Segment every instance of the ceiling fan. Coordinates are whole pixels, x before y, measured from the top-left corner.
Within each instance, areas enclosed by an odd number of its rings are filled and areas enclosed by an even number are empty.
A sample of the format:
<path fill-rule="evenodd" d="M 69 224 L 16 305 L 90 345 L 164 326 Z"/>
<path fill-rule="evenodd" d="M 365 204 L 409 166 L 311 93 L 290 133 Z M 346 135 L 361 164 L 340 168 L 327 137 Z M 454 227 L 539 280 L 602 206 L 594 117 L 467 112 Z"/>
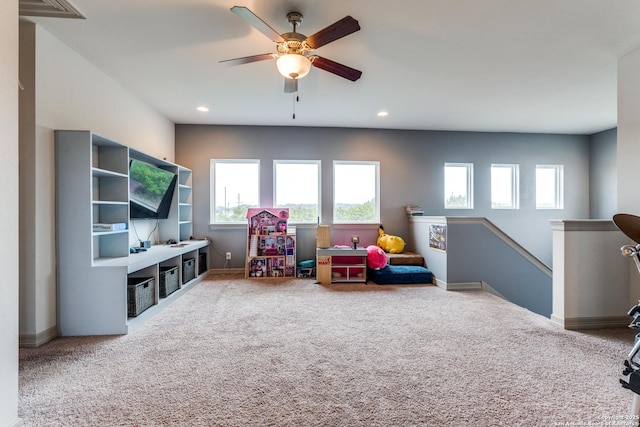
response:
<path fill-rule="evenodd" d="M 303 18 L 301 13 L 293 11 L 286 15 L 294 31 L 281 34 L 277 32 L 249 9 L 241 6 L 234 6 L 229 10 L 276 43 L 277 53 L 268 53 L 220 61 L 220 64 L 231 66 L 266 60 L 275 59 L 278 70 L 285 78 L 285 92 L 293 93 L 298 91 L 298 80 L 309 73 L 311 65 L 352 81 L 358 80 L 363 75 L 361 71 L 311 53 L 316 49 L 361 29 L 357 21 L 349 15 L 308 37 L 296 31 L 298 27 L 302 22 Z"/>

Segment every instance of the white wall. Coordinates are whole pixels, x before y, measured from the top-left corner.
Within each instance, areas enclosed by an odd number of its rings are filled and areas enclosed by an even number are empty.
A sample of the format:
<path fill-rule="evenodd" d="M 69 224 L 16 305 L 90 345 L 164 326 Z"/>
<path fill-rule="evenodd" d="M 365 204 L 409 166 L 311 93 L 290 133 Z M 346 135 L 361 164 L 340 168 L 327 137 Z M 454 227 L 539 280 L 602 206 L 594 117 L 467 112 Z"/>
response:
<path fill-rule="evenodd" d="M 640 152 L 640 94 L 640 48 L 622 57 L 618 62 L 618 119 L 617 142 L 617 212 L 627 213 L 640 216 L 640 188 L 637 176 L 639 168 Z M 640 276 L 632 262 L 629 262 L 630 274 L 630 301 L 637 301 L 640 297 Z"/>
<path fill-rule="evenodd" d="M 42 28 L 37 27 L 36 41 L 37 101 L 36 113 L 38 126 L 51 130 L 58 129 L 82 129 L 89 130 L 143 152 L 170 161 L 174 161 L 174 124 L 142 102 L 132 93 Z"/>
<path fill-rule="evenodd" d="M 447 218 L 443 216 L 436 217 L 434 216 L 423 216 L 421 217 L 413 217 L 409 218 L 410 230 L 408 242 L 410 241 L 415 251 L 424 256 L 428 268 L 435 274 L 437 285 L 446 288 L 448 279 L 447 256 L 446 252 L 429 247 L 430 225 L 446 226 L 447 222 Z"/>
<path fill-rule="evenodd" d="M 638 159 L 640 159 L 640 145 L 637 141 L 640 137 L 640 48 L 621 58 L 618 64 L 618 117 L 617 168 L 617 194 L 618 212 L 622 212 L 640 215 L 640 202 L 638 181 L 637 176 L 639 168 Z"/>
<path fill-rule="evenodd" d="M 3 225 L 3 243 L 0 247 L 0 289 L 1 294 L 0 301 L 0 426 L 14 426 L 21 425 L 18 415 L 18 256 L 17 249 L 19 241 L 17 224 L 18 220 L 18 90 L 17 86 L 18 76 L 18 1 L 1 1 L 0 6 L 0 78 L 0 145 L 2 152 L 0 159 L 0 198 L 3 202 L 3 207 L 0 211 L 0 221 Z"/>
<path fill-rule="evenodd" d="M 38 344 L 47 340 L 56 328 L 55 196 L 54 144 L 54 129 L 78 129 L 89 130 L 149 154 L 172 161 L 174 157 L 174 125 L 138 99 L 129 91 L 42 28 L 26 22 L 20 26 L 21 39 L 34 38 L 33 46 L 21 45 L 21 56 L 31 55 L 35 71 L 21 68 L 20 73 L 34 92 L 34 110 L 21 113 L 21 134 L 32 137 L 21 137 L 21 155 L 25 159 L 21 174 L 24 191 L 20 192 L 21 206 L 27 207 L 21 214 L 20 256 L 22 260 L 20 286 L 20 338 L 23 345 Z M 22 120 L 30 114 L 31 120 Z M 24 51 L 33 48 L 33 53 Z"/>
<path fill-rule="evenodd" d="M 616 228 L 610 220 L 565 220 L 552 222 L 554 251 L 553 288 L 553 303 L 551 319 L 567 329 L 579 329 L 593 327 L 609 327 L 627 325 L 630 319 L 626 314 L 629 308 L 633 305 L 629 300 L 629 265 L 634 263 L 621 255 L 619 250 L 626 242 L 624 235 Z"/>

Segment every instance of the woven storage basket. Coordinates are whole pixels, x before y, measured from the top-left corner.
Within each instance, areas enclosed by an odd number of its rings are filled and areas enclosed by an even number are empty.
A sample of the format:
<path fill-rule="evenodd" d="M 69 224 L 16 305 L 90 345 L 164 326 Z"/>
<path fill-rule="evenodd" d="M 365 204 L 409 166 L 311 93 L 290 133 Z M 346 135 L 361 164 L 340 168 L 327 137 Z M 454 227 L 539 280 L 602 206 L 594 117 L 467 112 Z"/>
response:
<path fill-rule="evenodd" d="M 161 267 L 160 272 L 159 293 L 160 297 L 164 298 L 179 289 L 179 279 L 178 266 L 172 267 Z"/>
<path fill-rule="evenodd" d="M 151 278 L 128 278 L 128 317 L 136 317 L 154 304 L 154 291 L 155 293 L 154 285 L 155 281 L 153 277 Z"/>
<path fill-rule="evenodd" d="M 195 259 L 193 258 L 183 259 L 183 283 L 186 283 L 195 278 Z"/>

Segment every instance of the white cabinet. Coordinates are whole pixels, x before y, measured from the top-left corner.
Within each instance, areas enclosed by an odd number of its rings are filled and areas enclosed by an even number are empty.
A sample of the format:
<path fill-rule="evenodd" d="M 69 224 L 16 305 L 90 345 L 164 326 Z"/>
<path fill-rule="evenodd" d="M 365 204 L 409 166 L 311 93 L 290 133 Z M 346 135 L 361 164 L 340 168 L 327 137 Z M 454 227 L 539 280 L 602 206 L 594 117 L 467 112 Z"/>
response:
<path fill-rule="evenodd" d="M 156 286 L 153 313 L 163 302 L 158 295 L 160 267 L 176 266 L 181 270 L 185 260 L 194 258 L 196 277 L 188 283 L 180 283 L 180 288 L 200 280 L 207 274 L 208 240 L 190 241 L 192 232 L 191 193 L 191 170 L 150 156 L 87 131 L 64 131 L 55 131 L 56 155 L 56 242 L 58 282 L 58 324 L 61 335 L 127 334 L 130 324 L 146 317 L 144 312 L 134 320 L 127 315 L 127 278 L 132 277 L 154 277 Z M 132 157 L 178 174 L 178 182 L 167 219 L 158 220 L 161 240 L 181 240 L 179 245 L 155 245 L 147 252 L 131 255 L 129 251 L 130 234 L 129 199 L 129 162 Z"/>

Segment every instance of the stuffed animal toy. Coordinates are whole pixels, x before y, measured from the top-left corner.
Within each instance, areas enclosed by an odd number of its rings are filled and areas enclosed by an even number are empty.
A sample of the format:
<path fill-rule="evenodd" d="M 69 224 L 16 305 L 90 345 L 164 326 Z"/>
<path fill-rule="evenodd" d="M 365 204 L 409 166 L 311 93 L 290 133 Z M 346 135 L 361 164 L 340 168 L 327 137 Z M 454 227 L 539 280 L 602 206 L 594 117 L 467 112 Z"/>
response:
<path fill-rule="evenodd" d="M 392 235 L 386 234 L 382 225 L 380 225 L 379 230 L 379 235 L 377 241 L 377 245 L 385 251 L 392 254 L 401 253 L 403 252 L 405 246 L 405 242 L 401 237 Z"/>
<path fill-rule="evenodd" d="M 379 247 L 375 245 L 371 245 L 367 247 L 367 266 L 375 270 L 379 270 L 385 267 L 387 263 L 387 257 L 385 252 Z"/>

